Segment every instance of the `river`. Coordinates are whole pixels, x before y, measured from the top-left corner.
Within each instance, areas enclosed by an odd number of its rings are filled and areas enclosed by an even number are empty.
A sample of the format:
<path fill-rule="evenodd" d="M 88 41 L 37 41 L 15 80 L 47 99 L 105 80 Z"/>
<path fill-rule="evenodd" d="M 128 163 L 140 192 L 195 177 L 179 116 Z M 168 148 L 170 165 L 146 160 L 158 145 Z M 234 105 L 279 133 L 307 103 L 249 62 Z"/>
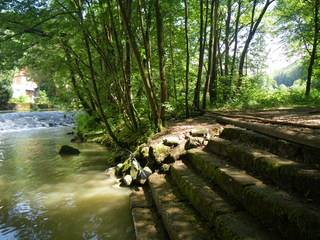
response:
<path fill-rule="evenodd" d="M 23 239 L 55 239 L 59 240 L 94 239 L 113 239 L 130 240 L 134 237 L 129 208 L 129 190 L 118 186 L 117 180 L 111 176 L 107 176 L 103 171 L 110 159 L 107 149 L 97 144 L 72 144 L 81 151 L 81 155 L 70 157 L 61 157 L 58 152 L 61 145 L 70 143 L 71 136 L 66 134 L 72 130 L 70 118 L 62 113 L 31 113 L 19 114 L 8 113 L 0 115 L 0 240 Z"/>

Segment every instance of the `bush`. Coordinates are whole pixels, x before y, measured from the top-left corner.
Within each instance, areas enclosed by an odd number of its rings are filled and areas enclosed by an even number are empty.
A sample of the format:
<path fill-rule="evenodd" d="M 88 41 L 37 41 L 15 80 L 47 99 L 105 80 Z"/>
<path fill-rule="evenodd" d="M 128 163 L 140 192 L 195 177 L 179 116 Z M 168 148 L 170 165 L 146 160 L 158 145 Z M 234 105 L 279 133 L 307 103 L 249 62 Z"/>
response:
<path fill-rule="evenodd" d="M 38 104 L 42 104 L 40 105 L 44 104 L 42 105 L 46 104 L 50 104 L 50 101 L 47 95 L 45 90 L 40 90 L 38 94 L 38 96 L 35 101 L 37 105 Z"/>
<path fill-rule="evenodd" d="M 6 107 L 12 95 L 12 92 L 11 85 L 8 84 L 4 82 L 0 81 L 0 108 L 2 108 Z"/>
<path fill-rule="evenodd" d="M 282 85 L 272 90 L 266 90 L 252 85 L 248 85 L 241 89 L 241 93 L 236 96 L 227 103 L 219 106 L 222 109 L 264 109 L 284 107 L 307 106 L 311 107 L 315 106 L 319 106 L 320 102 L 320 91 L 313 88 L 309 97 L 305 97 L 305 85 L 303 81 L 297 79 L 291 87 L 287 87 Z"/>
<path fill-rule="evenodd" d="M 26 96 L 19 96 L 21 97 L 11 98 L 9 102 L 11 103 L 18 104 L 22 104 L 29 103 L 29 98 Z"/>
<path fill-rule="evenodd" d="M 7 105 L 12 95 L 11 81 L 12 77 L 10 73 L 5 73 L 7 74 L 1 74 L 0 77 L 0 108 L 5 108 Z"/>
<path fill-rule="evenodd" d="M 96 130 L 100 127 L 95 117 L 91 116 L 84 112 L 80 112 L 76 114 L 75 119 L 76 127 L 77 131 L 79 134 L 83 134 L 91 131 Z"/>

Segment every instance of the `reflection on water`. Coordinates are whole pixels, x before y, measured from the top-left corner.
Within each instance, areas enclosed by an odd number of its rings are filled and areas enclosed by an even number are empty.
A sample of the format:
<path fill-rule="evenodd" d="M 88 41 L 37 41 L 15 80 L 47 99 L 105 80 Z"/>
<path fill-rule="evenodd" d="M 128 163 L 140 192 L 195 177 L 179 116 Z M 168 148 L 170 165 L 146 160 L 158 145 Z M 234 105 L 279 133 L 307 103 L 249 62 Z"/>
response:
<path fill-rule="evenodd" d="M 108 154 L 105 148 L 97 145 L 87 144 L 73 145 L 81 150 L 80 156 L 61 158 L 57 153 L 61 145 L 70 143 L 70 137 L 65 134 L 69 129 L 59 128 L 50 129 L 32 130 L 17 132 L 0 133 L 0 239 L 64 239 L 68 240 L 79 239 L 133 239 L 133 233 L 129 211 L 128 197 L 129 193 L 128 189 L 118 187 L 116 179 L 107 176 L 101 171 L 106 165 L 108 161 Z"/>

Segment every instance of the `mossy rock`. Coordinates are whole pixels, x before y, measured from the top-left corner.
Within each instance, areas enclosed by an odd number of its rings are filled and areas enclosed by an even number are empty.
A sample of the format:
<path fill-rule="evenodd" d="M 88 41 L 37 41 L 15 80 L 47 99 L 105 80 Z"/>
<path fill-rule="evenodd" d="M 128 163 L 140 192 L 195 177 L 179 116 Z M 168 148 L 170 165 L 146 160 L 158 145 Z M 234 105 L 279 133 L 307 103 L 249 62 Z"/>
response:
<path fill-rule="evenodd" d="M 160 144 L 153 146 L 150 147 L 150 158 L 152 158 L 158 164 L 160 164 L 165 161 L 165 160 L 170 154 L 171 148 L 167 146 L 166 146 L 161 143 L 162 144 Z"/>

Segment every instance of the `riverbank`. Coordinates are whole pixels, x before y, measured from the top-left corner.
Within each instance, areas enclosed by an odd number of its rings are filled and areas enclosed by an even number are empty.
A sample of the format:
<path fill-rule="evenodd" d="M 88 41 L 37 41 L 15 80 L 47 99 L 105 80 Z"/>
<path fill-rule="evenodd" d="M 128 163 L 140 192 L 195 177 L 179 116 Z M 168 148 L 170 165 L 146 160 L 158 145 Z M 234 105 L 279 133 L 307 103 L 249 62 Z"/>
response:
<path fill-rule="evenodd" d="M 141 184 L 142 176 L 134 178 L 136 169 L 135 158 L 141 165 L 141 172 L 145 171 L 145 166 L 150 167 L 151 171 L 142 188 L 134 188 L 130 206 L 137 239 L 251 239 L 318 239 L 320 226 L 319 165 L 320 157 L 319 139 L 320 111 L 312 109 L 303 112 L 287 111 L 260 112 L 255 116 L 237 113 L 222 117 L 220 113 L 209 113 L 201 117 L 174 124 L 163 132 L 155 135 L 149 142 L 137 148 L 130 167 L 119 168 L 122 174 L 130 175 L 133 180 L 131 184 Z M 152 163 L 157 166 L 153 172 Z M 190 146 L 191 141 L 197 143 Z M 179 156 L 175 158 L 177 151 Z"/>

